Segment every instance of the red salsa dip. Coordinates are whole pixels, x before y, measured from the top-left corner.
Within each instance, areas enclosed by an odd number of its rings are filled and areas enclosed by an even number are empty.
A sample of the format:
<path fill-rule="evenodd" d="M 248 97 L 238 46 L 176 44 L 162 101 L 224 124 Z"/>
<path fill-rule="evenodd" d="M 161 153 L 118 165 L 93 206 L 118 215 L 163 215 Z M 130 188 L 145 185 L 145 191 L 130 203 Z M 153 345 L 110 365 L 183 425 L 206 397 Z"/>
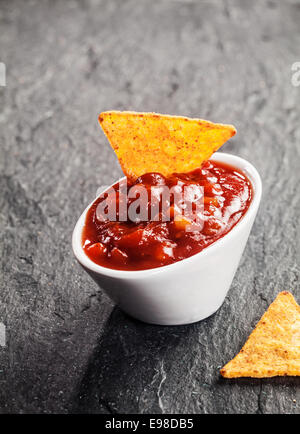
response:
<path fill-rule="evenodd" d="M 175 263 L 198 253 L 224 236 L 234 227 L 247 211 L 251 202 L 253 193 L 250 181 L 241 171 L 229 165 L 215 161 L 207 161 L 200 168 L 188 173 L 176 173 L 167 178 L 157 173 L 148 173 L 139 177 L 133 184 L 127 186 L 127 191 L 140 185 L 150 191 L 154 186 L 158 188 L 162 186 L 182 188 L 188 185 L 196 191 L 199 186 L 203 187 L 204 191 L 202 212 L 203 224 L 200 230 L 192 231 L 186 231 L 186 220 L 178 216 L 172 199 L 169 204 L 170 221 L 165 221 L 161 218 L 157 221 L 150 220 L 144 221 L 119 221 L 118 212 L 116 221 L 98 219 L 97 206 L 103 200 L 103 196 L 98 197 L 88 210 L 82 235 L 82 245 L 87 256 L 95 263 L 108 268 L 129 271 L 151 269 Z M 116 183 L 112 188 L 116 191 L 115 204 L 117 210 L 122 197 L 120 191 L 120 184 Z M 146 203 L 147 212 L 150 216 L 151 202 Z M 130 206 L 128 201 L 125 206 Z"/>

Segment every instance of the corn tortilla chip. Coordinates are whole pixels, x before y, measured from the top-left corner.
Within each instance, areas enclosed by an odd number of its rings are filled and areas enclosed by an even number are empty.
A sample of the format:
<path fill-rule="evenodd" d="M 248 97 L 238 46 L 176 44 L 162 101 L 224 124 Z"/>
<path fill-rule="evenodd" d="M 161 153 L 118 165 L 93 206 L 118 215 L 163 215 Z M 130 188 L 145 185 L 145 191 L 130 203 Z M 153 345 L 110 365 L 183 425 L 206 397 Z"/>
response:
<path fill-rule="evenodd" d="M 118 158 L 121 166 L 126 176 L 133 180 L 144 173 L 153 172 L 158 172 L 166 176 L 176 172 L 188 172 L 200 167 L 208 158 L 237 132 L 232 125 L 215 124 L 211 122 L 199 119 L 192 119 L 184 117 L 147 113 L 110 111 L 99 114 L 99 122 Z"/>
<path fill-rule="evenodd" d="M 300 376 L 300 307 L 296 302 L 291 293 L 286 291 L 280 293 L 262 317 L 258 324 L 237 356 L 223 367 L 220 371 L 223 377 L 229 378 L 242 377 L 255 377 L 260 378 L 278 376 Z"/>

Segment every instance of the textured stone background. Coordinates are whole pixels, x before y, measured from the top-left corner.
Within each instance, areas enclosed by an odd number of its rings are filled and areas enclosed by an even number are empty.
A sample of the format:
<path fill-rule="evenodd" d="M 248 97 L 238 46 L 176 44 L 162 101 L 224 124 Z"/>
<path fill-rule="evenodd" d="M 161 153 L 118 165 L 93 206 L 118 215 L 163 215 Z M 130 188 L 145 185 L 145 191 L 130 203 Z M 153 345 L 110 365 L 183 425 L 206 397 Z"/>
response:
<path fill-rule="evenodd" d="M 300 302 L 299 277 L 300 88 L 291 85 L 291 65 L 300 59 L 300 2 L 295 0 L 277 1 L 116 0 L 106 1 L 0 1 L 0 60 L 7 66 L 7 87 L 0 87 L 0 250 L 1 266 L 0 319 L 7 327 L 7 346 L 0 349 L 0 412 L 39 412 L 240 413 L 300 413 L 300 378 L 225 381 L 219 377 L 218 368 L 235 355 L 262 314 L 280 290 L 290 290 Z M 264 193 L 261 208 L 231 289 L 222 308 L 211 318 L 191 326 L 175 327 L 149 326 L 130 319 L 111 303 L 79 267 L 71 251 L 71 233 L 78 216 L 94 196 L 98 186 L 113 182 L 122 172 L 97 123 L 97 114 L 106 109 L 130 109 L 197 116 L 236 125 L 239 134 L 223 149 L 251 160 L 263 178 Z"/>

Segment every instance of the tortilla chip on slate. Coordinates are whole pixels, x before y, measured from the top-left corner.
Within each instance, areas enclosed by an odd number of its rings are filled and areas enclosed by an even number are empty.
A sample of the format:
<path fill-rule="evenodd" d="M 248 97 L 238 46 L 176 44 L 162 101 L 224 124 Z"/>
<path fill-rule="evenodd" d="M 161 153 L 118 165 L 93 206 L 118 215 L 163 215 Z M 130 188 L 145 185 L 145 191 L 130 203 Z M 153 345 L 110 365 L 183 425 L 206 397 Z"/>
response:
<path fill-rule="evenodd" d="M 300 307 L 296 302 L 291 293 L 286 291 L 280 293 L 262 317 L 258 324 L 237 356 L 223 367 L 220 372 L 222 376 L 227 378 L 246 377 L 255 377 L 260 378 L 278 376 L 300 376 Z"/>
<path fill-rule="evenodd" d="M 145 173 L 152 172 L 158 172 L 166 176 L 175 173 L 188 172 L 200 167 L 204 161 L 208 160 L 211 155 L 236 133 L 236 129 L 231 125 L 215 124 L 205 120 L 151 113 L 109 111 L 99 114 L 99 122 L 118 158 L 124 174 L 132 180 Z"/>

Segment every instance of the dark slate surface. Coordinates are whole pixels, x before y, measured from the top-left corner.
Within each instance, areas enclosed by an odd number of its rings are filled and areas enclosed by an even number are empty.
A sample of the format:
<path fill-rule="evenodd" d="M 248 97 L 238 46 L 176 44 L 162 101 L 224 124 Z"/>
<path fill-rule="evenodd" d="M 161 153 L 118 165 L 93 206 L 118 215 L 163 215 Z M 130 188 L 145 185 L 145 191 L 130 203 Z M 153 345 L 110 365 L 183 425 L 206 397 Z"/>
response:
<path fill-rule="evenodd" d="M 290 290 L 300 302 L 299 277 L 300 88 L 291 84 L 291 65 L 300 59 L 300 4 L 297 0 L 244 2 L 240 1 L 135 0 L 91 1 L 12 1 L 0 3 L 0 60 L 7 66 L 7 87 L 0 87 L 0 185 L 1 267 L 0 320 L 7 326 L 7 346 L 0 349 L 0 412 L 185 413 L 300 413 L 300 378 L 228 381 L 220 378 L 218 369 L 236 354 L 257 321 L 279 291 Z M 80 213 L 94 196 L 98 186 L 116 180 L 121 173 L 116 160 L 97 124 L 97 114 L 106 109 L 130 109 L 196 116 L 235 124 L 239 133 L 223 149 L 251 160 L 262 175 L 264 189 L 262 204 L 238 271 L 224 305 L 213 317 L 191 326 L 175 327 L 149 326 L 130 319 L 111 303 L 80 268 L 72 255 L 70 240 L 73 227 Z"/>

